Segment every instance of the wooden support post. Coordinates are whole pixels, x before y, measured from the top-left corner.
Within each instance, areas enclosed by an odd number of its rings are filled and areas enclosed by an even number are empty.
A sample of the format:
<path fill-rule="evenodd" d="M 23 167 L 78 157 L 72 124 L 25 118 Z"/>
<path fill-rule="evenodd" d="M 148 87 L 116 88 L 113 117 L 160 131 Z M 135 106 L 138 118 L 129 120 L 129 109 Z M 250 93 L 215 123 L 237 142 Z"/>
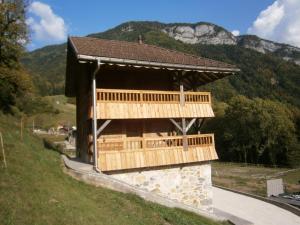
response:
<path fill-rule="evenodd" d="M 200 117 L 197 121 L 197 134 L 201 134 L 200 127 L 200 123 L 201 125 L 202 120 Z"/>
<path fill-rule="evenodd" d="M 124 144 L 127 144 L 125 143 L 126 137 L 126 130 L 125 121 L 123 120 L 121 121 L 122 131 L 122 136 L 123 150 L 124 150 L 128 147 Z"/>
<path fill-rule="evenodd" d="M 145 120 L 143 120 L 142 125 L 142 146 L 141 146 L 144 151 L 145 151 L 146 147 L 146 142 L 145 138 L 146 128 Z"/>
<path fill-rule="evenodd" d="M 183 148 L 186 152 L 188 149 L 188 145 L 186 133 L 187 132 L 186 129 L 186 119 L 184 118 L 182 118 L 182 126 L 183 142 Z M 185 101 L 184 88 L 182 84 L 180 86 L 180 103 L 181 107 L 184 107 L 185 103 Z"/>
<path fill-rule="evenodd" d="M 3 157 L 4 167 L 7 168 L 6 158 L 5 153 L 3 139 L 2 132 L 0 132 L 0 138 L 2 150 Z"/>
<path fill-rule="evenodd" d="M 187 134 L 186 129 L 186 122 L 185 118 L 182 118 L 182 126 L 183 140 L 183 148 L 186 152 L 188 150 L 188 146 L 187 137 L 186 132 Z"/>
<path fill-rule="evenodd" d="M 20 140 L 23 141 L 23 116 L 21 116 L 20 123 Z"/>
<path fill-rule="evenodd" d="M 140 103 L 142 104 L 144 100 L 143 99 L 143 93 L 141 91 L 139 95 L 140 95 Z"/>
<path fill-rule="evenodd" d="M 183 107 L 185 105 L 185 101 L 184 90 L 183 85 L 180 85 L 180 105 Z"/>

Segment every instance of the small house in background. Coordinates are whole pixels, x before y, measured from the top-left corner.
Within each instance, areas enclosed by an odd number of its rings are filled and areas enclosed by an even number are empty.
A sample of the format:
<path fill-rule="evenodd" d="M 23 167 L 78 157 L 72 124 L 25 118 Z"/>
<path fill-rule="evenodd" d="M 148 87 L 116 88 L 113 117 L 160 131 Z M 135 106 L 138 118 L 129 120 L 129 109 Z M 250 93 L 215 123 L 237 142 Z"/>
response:
<path fill-rule="evenodd" d="M 210 211 L 212 207 L 212 190 L 210 161 L 218 158 L 215 147 L 213 134 L 203 134 L 199 132 L 204 119 L 214 117 L 211 102 L 211 96 L 209 92 L 197 92 L 200 86 L 240 71 L 235 66 L 220 62 L 146 44 L 107 40 L 87 37 L 70 37 L 68 41 L 66 83 L 66 96 L 76 98 L 77 137 L 76 142 L 77 156 L 84 162 L 93 163 L 96 170 L 107 174 L 137 187 L 153 192 L 196 208 Z"/>

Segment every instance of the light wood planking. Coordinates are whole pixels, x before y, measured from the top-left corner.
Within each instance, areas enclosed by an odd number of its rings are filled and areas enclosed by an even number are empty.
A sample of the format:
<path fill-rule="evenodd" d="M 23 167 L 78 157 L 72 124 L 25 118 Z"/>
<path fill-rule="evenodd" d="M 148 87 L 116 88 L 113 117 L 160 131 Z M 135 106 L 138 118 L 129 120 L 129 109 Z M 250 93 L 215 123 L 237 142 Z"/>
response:
<path fill-rule="evenodd" d="M 172 165 L 212 160 L 218 159 L 214 144 L 214 139 L 213 134 L 205 134 L 200 135 L 188 135 L 187 138 L 189 146 L 187 151 L 184 151 L 183 146 L 183 136 L 172 136 L 153 138 L 138 138 L 114 139 L 110 138 L 106 139 L 98 139 L 98 144 L 99 166 L 102 171 L 107 171 L 138 168 L 168 165 Z M 126 148 L 120 148 L 120 146 L 126 146 Z M 143 145 L 143 140 L 146 144 Z"/>
<path fill-rule="evenodd" d="M 181 107 L 180 102 L 180 92 L 170 91 L 153 91 L 106 89 L 97 89 L 97 115 L 99 119 L 135 119 L 158 118 L 194 118 L 215 117 L 211 105 L 211 97 L 209 92 L 184 92 L 184 100 L 185 104 Z"/>
<path fill-rule="evenodd" d="M 159 104 L 154 103 L 150 104 L 130 103 L 108 103 L 104 102 L 97 105 L 97 115 L 99 119 L 130 119 L 165 118 L 203 118 L 214 117 L 214 113 L 210 104 L 200 104 L 192 103 L 186 104 L 182 107 L 178 104 Z"/>

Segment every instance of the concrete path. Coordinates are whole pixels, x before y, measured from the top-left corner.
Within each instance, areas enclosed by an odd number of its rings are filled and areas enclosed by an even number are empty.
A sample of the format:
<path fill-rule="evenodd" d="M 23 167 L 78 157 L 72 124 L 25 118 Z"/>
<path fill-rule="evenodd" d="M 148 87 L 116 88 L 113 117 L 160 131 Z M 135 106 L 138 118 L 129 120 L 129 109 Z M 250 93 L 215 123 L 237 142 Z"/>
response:
<path fill-rule="evenodd" d="M 246 196 L 214 187 L 213 190 L 213 203 L 215 208 L 222 211 L 244 219 L 251 222 L 256 225 L 300 225 L 300 217 L 288 211 L 271 204 L 267 203 L 263 201 Z"/>

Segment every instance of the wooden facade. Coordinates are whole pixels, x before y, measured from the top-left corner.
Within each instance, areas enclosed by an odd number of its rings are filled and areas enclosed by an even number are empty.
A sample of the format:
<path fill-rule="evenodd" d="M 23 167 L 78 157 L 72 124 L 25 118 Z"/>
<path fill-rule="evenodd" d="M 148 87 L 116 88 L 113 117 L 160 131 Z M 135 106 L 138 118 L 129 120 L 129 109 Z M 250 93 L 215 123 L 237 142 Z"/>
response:
<path fill-rule="evenodd" d="M 179 165 L 217 159 L 213 134 L 200 134 L 198 130 L 192 127 L 196 124 L 201 125 L 204 119 L 214 117 L 211 102 L 211 96 L 209 92 L 203 92 L 193 91 L 192 87 L 186 84 L 190 76 L 199 76 L 199 80 L 209 79 L 211 81 L 222 77 L 229 72 L 233 73 L 237 68 L 224 68 L 212 70 L 213 67 L 195 70 L 195 65 L 180 65 L 186 69 L 174 69 L 178 64 L 167 64 L 155 67 L 152 62 L 142 62 L 146 65 L 140 66 L 141 62 L 131 60 L 132 57 L 144 57 L 142 52 L 139 52 L 139 48 L 148 48 L 155 54 L 157 47 L 132 44 L 133 48 L 137 49 L 137 53 L 133 52 L 128 62 L 124 63 L 127 56 L 122 49 L 119 53 L 116 49 L 106 52 L 111 55 L 114 50 L 117 57 L 123 54 L 125 59 L 119 59 L 103 57 L 101 50 L 105 52 L 107 46 L 102 46 L 102 41 L 98 46 L 92 47 L 90 38 L 83 42 L 74 43 L 70 38 L 68 45 L 66 95 L 71 96 L 76 96 L 77 112 L 77 149 L 78 157 L 85 161 L 94 163 L 97 170 L 108 171 Z M 159 48 L 160 55 L 166 54 L 175 61 L 182 56 L 183 63 L 190 58 L 196 65 L 200 63 L 191 57 Z M 119 43 L 120 47 L 129 43 L 117 42 L 112 42 L 112 47 Z M 94 55 L 79 55 L 80 51 L 86 54 L 88 45 L 88 50 Z M 100 50 L 98 59 L 94 56 Z M 149 53 L 146 57 L 153 57 Z M 134 51 L 130 48 L 125 51 Z M 111 42 L 104 41 L 106 44 Z"/>
<path fill-rule="evenodd" d="M 157 91 L 133 90 L 97 89 L 97 115 L 98 119 L 138 119 L 161 118 L 198 118 L 215 117 L 211 105 L 211 97 L 209 92 L 183 92 L 184 103 L 183 107 L 180 102 L 181 93 L 173 91 Z"/>
<path fill-rule="evenodd" d="M 188 145 L 187 151 L 183 149 L 183 136 L 177 136 L 151 137 L 135 138 L 137 137 L 129 138 L 106 139 L 100 138 L 98 141 L 99 160 L 98 164 L 101 171 L 107 171 L 128 169 L 135 168 L 153 167 L 198 162 L 203 161 L 214 160 L 218 158 L 214 146 L 214 136 L 211 134 L 204 135 L 187 135 Z"/>

